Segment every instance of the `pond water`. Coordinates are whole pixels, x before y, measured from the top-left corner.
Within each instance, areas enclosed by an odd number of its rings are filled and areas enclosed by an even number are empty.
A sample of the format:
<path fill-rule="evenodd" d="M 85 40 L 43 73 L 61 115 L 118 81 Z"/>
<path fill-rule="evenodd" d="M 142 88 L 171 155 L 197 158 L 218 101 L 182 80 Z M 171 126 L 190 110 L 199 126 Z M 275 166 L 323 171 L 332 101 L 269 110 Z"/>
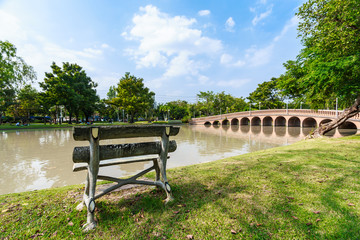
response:
<path fill-rule="evenodd" d="M 73 140 L 72 129 L 59 129 L 55 130 L 0 131 L 0 194 L 19 192 L 84 183 L 86 172 L 72 172 L 72 154 L 74 146 L 88 146 L 88 142 L 77 142 Z M 177 141 L 177 149 L 174 153 L 170 153 L 170 158 L 168 162 L 168 168 L 203 163 L 241 154 L 293 143 L 304 138 L 311 129 L 301 128 L 246 126 L 192 126 L 182 125 L 178 135 L 170 139 Z M 100 168 L 100 174 L 116 176 L 128 176 L 148 167 L 153 163 L 133 163 L 135 164 L 122 165 Z M 157 138 L 137 138 L 135 139 L 111 140 L 100 141 L 100 144 L 113 144 L 152 141 Z M 343 135 L 354 133 L 350 132 Z"/>

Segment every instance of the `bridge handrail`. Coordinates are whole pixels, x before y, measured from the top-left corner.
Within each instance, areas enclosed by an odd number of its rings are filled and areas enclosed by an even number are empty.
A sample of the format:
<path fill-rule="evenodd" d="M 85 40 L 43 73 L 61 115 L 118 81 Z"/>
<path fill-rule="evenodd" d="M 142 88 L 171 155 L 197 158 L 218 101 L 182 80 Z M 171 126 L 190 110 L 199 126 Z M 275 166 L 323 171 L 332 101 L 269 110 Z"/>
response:
<path fill-rule="evenodd" d="M 265 115 L 291 115 L 304 116 L 302 115 L 317 117 L 325 117 L 323 116 L 329 117 L 336 118 L 336 115 L 340 115 L 343 111 L 344 110 L 327 110 L 321 109 L 317 110 L 311 109 L 269 109 L 265 110 L 245 111 L 241 112 L 229 113 L 204 117 L 192 118 L 192 121 L 196 121 L 217 120 L 224 120 L 235 116 L 238 117 L 244 116 Z M 353 119 L 360 120 L 360 113 L 357 114 L 350 119 Z"/>

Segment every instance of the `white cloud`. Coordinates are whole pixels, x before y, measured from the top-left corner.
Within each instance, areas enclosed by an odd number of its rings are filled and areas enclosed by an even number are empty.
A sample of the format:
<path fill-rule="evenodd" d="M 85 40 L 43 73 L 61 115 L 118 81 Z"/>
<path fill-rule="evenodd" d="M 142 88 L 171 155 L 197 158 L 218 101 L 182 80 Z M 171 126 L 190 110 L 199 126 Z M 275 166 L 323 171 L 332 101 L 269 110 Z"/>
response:
<path fill-rule="evenodd" d="M 206 76 L 201 75 L 200 77 L 199 75 L 199 79 L 198 79 L 200 84 L 203 85 L 207 84 L 208 82 L 209 84 L 209 78 Z"/>
<path fill-rule="evenodd" d="M 94 61 L 102 58 L 104 49 L 110 48 L 107 44 L 102 44 L 98 46 L 85 47 L 85 48 L 79 50 L 69 49 L 53 42 L 35 32 L 17 17 L 0 9 L 0 39 L 9 41 L 15 45 L 17 49 L 17 55 L 22 57 L 26 63 L 34 67 L 34 69 L 37 73 L 38 81 L 43 81 L 44 73 L 51 71 L 50 65 L 54 62 L 61 66 L 63 62 L 77 63 L 87 71 L 96 71 L 96 65 Z M 37 84 L 34 86 L 38 87 Z"/>
<path fill-rule="evenodd" d="M 246 50 L 246 56 L 245 54 L 246 61 L 251 67 L 255 67 L 267 64 L 270 60 L 273 53 L 274 44 L 272 42 L 271 44 L 263 48 L 258 48 L 254 46 Z"/>
<path fill-rule="evenodd" d="M 260 14 L 261 15 L 256 15 L 252 21 L 252 23 L 254 26 L 258 24 L 261 21 L 269 16 L 272 12 L 272 7 L 274 6 L 270 6 L 270 7 L 267 11 Z"/>
<path fill-rule="evenodd" d="M 28 38 L 28 34 L 24 31 L 23 30 L 21 26 L 21 21 L 16 17 L 0 9 L 0 39 L 3 41 L 7 40 L 13 43 L 13 40 L 16 39 L 17 41 L 21 41 L 25 42 Z"/>
<path fill-rule="evenodd" d="M 225 54 L 222 54 L 220 59 L 220 63 L 228 67 L 241 67 L 245 65 L 245 61 L 243 61 L 239 60 L 234 62 L 233 60 L 233 56 L 232 56 L 228 54 L 224 53 Z"/>
<path fill-rule="evenodd" d="M 226 22 L 225 25 L 225 29 L 230 32 L 231 32 L 235 31 L 233 29 L 235 25 L 235 22 L 232 17 L 229 17 Z"/>
<path fill-rule="evenodd" d="M 212 56 L 218 54 L 222 48 L 222 44 L 220 40 L 204 37 L 202 31 L 192 26 L 197 22 L 192 18 L 188 18 L 184 16 L 171 16 L 162 12 L 157 7 L 150 5 L 140 8 L 140 12 L 132 18 L 133 26 L 129 27 L 127 31 L 121 35 L 128 40 L 136 41 L 140 44 L 135 48 L 126 49 L 125 53 L 130 56 L 136 63 L 137 68 L 161 67 L 165 69 L 162 77 L 154 80 L 158 85 L 162 84 L 168 78 L 177 77 L 185 75 L 190 75 L 198 78 L 202 69 L 209 64 L 200 61 L 199 58 L 206 56 L 207 59 Z"/>
<path fill-rule="evenodd" d="M 199 16 L 205 16 L 210 15 L 211 11 L 210 13 L 210 10 L 200 10 L 198 13 Z"/>
<path fill-rule="evenodd" d="M 274 38 L 274 42 L 276 42 L 282 38 L 284 37 L 284 36 L 289 30 L 298 26 L 299 20 L 297 16 L 295 16 L 291 18 L 290 21 L 287 22 L 279 35 Z"/>

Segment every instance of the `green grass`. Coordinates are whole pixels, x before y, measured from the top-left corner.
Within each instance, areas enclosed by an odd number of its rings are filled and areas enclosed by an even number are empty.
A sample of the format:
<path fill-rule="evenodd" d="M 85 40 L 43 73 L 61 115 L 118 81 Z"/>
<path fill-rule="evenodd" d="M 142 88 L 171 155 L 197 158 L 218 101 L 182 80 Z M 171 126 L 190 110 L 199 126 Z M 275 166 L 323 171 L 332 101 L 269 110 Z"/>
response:
<path fill-rule="evenodd" d="M 166 197 L 163 191 L 144 187 L 114 192 L 97 200 L 96 217 L 99 223 L 97 229 L 86 234 L 81 231 L 81 227 L 86 221 L 86 211 L 76 211 L 77 198 L 81 197 L 83 186 L 75 186 L 0 196 L 0 238 L 22 238 L 39 237 L 45 238 L 110 239 L 186 239 L 189 234 L 195 239 L 360 239 L 360 158 L 359 153 L 360 135 L 336 139 L 321 139 L 301 141 L 292 145 L 247 154 L 209 163 L 172 169 L 168 170 L 168 177 L 176 200 L 165 206 L 162 201 Z"/>

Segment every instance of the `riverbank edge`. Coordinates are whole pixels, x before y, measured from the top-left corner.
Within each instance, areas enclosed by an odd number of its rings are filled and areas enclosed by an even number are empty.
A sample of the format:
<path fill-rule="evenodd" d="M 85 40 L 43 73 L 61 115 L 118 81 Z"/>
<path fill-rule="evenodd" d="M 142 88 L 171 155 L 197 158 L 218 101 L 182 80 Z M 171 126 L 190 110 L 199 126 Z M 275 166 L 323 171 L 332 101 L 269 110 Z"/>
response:
<path fill-rule="evenodd" d="M 111 238 L 118 237 L 130 239 L 157 239 L 162 238 L 179 239 L 211 239 L 215 238 L 230 239 L 236 238 L 285 239 L 299 238 L 314 239 L 358 239 L 359 235 L 357 224 L 360 220 L 360 158 L 358 154 L 360 135 L 334 139 L 323 138 L 303 141 L 289 145 L 241 155 L 207 163 L 176 168 L 168 170 L 168 177 L 176 199 L 173 203 L 164 206 L 162 202 L 165 196 L 164 191 L 143 187 L 124 190 L 107 195 L 97 201 L 96 217 L 99 221 L 99 225 L 95 231 L 86 234 L 81 231 L 81 226 L 86 222 L 86 211 L 79 212 L 74 209 L 82 195 L 83 185 L 70 186 L 29 192 L 0 195 L 0 238 L 47 237 L 62 238 L 70 235 L 74 238 Z M 146 177 L 154 177 L 153 172 Z"/>
<path fill-rule="evenodd" d="M 28 126 L 24 126 L 8 125 L 6 127 L 2 127 L 2 125 L 0 125 L 0 131 L 14 130 L 18 131 L 27 130 L 40 130 L 53 129 L 57 129 L 72 128 L 76 126 L 106 126 L 127 125 L 132 125 L 129 123 L 113 122 L 115 123 L 95 123 L 94 125 L 76 124 L 64 124 L 64 126 L 57 124 L 51 124 L 46 125 L 42 124 L 32 124 Z M 155 124 L 153 125 L 159 124 L 180 125 L 184 124 L 186 123 L 172 122 L 161 121 L 157 122 L 150 122 L 152 123 L 145 121 L 141 122 L 136 122 L 132 124 L 138 125 Z"/>

